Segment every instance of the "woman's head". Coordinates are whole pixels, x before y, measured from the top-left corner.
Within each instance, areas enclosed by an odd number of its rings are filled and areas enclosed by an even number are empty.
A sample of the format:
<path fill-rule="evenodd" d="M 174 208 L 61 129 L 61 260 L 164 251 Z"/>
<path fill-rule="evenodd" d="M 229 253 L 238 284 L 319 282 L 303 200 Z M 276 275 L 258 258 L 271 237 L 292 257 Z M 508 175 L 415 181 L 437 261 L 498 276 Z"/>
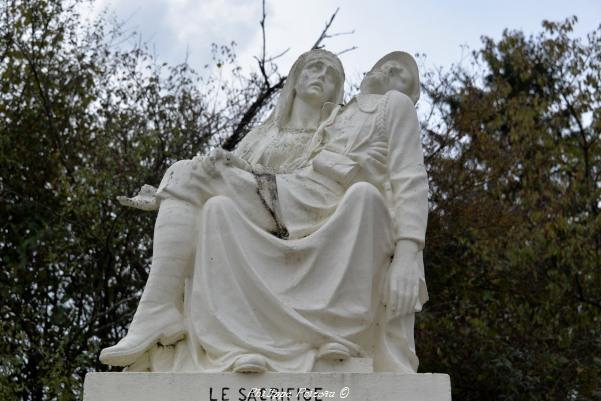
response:
<path fill-rule="evenodd" d="M 344 84 L 344 70 L 342 64 L 336 55 L 326 50 L 316 49 L 302 54 L 293 65 L 276 106 L 275 115 L 278 126 L 281 127 L 285 125 L 285 121 L 288 117 L 293 103 L 296 96 L 301 97 L 305 102 L 322 104 L 328 102 L 341 103 L 343 98 Z"/>

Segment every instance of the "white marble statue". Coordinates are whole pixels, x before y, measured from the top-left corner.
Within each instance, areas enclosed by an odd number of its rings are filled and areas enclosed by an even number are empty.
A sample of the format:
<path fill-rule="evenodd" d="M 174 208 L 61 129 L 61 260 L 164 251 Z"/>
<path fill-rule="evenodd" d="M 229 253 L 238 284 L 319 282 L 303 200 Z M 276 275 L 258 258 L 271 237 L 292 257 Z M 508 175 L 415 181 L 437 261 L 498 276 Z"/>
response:
<path fill-rule="evenodd" d="M 379 60 L 361 84 L 361 93 L 341 109 L 344 74 L 339 60 L 327 51 L 315 50 L 302 55 L 292 68 L 273 115 L 247 135 L 234 154 L 218 150 L 208 157 L 178 162 L 168 170 L 156 194 L 147 186 L 136 199 L 128 201 L 132 206 L 148 209 L 160 205 L 155 228 L 151 271 L 140 304 L 124 340 L 100 353 L 102 362 L 135 370 L 171 371 L 310 372 L 318 359 L 342 359 L 361 356 L 373 358 L 374 371 L 415 372 L 418 366 L 413 339 L 413 315 L 427 299 L 421 258 L 427 218 L 427 183 L 414 104 L 420 95 L 417 64 L 408 53 L 394 52 Z"/>

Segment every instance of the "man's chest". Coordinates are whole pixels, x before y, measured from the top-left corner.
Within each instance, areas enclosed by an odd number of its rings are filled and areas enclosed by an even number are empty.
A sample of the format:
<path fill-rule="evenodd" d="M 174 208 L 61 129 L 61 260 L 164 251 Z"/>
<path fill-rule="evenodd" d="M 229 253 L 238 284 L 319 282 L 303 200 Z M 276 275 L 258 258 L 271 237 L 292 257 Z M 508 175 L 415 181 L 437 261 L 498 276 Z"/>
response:
<path fill-rule="evenodd" d="M 336 118 L 332 124 L 326 128 L 328 148 L 334 149 L 348 153 L 360 148 L 365 148 L 380 142 L 384 139 L 382 134 L 378 128 L 376 112 L 367 113 L 362 111 L 357 107 L 349 107 L 341 112 Z"/>

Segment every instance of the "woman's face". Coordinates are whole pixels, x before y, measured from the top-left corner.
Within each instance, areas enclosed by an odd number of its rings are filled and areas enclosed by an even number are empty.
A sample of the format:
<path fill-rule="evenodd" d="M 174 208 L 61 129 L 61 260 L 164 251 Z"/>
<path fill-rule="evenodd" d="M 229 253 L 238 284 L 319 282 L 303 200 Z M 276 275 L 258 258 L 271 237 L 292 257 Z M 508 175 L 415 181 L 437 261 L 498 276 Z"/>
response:
<path fill-rule="evenodd" d="M 298 77 L 295 87 L 296 96 L 307 103 L 314 105 L 319 106 L 328 101 L 335 101 L 339 84 L 340 75 L 335 65 L 329 60 L 325 58 L 317 58 L 308 61 L 303 67 Z"/>

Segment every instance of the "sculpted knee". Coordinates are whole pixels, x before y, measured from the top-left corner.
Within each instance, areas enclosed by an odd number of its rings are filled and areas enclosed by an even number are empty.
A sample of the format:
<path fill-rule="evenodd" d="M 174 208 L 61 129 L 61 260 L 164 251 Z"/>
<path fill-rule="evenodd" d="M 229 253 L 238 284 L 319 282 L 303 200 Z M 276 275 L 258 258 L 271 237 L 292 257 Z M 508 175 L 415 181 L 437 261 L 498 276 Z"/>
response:
<path fill-rule="evenodd" d="M 378 189 L 373 185 L 369 183 L 365 182 L 359 182 L 352 185 L 347 191 L 347 196 L 354 198 L 358 198 L 364 200 L 382 200 L 382 195 Z"/>
<path fill-rule="evenodd" d="M 193 168 L 194 164 L 193 160 L 179 160 L 171 165 L 166 171 L 165 176 L 169 176 L 177 178 L 184 176 L 189 176 L 189 175 Z"/>
<path fill-rule="evenodd" d="M 164 175 L 158 188 L 157 194 L 162 198 L 166 198 L 174 196 L 169 191 L 173 191 L 177 192 L 180 187 L 189 181 L 190 172 L 192 171 L 193 164 L 193 160 L 180 160 L 171 165 L 167 170 Z"/>
<path fill-rule="evenodd" d="M 203 207 L 203 214 L 208 215 L 223 214 L 227 215 L 227 214 L 232 212 L 236 207 L 235 202 L 231 198 L 221 195 L 210 197 L 206 202 Z"/>

